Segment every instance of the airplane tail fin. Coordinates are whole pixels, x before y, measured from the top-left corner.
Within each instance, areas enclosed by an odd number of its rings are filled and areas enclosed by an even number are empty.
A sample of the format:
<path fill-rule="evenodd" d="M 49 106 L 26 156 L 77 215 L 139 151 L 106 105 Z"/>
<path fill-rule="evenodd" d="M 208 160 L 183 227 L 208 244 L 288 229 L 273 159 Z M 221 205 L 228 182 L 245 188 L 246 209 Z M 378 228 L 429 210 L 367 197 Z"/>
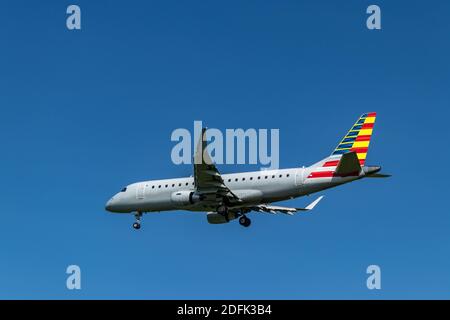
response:
<path fill-rule="evenodd" d="M 352 152 L 356 153 L 359 163 L 362 167 L 364 165 L 370 142 L 374 125 L 376 118 L 376 112 L 364 113 L 366 114 L 361 115 L 357 121 L 351 128 L 338 145 L 331 155 L 343 155 L 347 153 Z"/>

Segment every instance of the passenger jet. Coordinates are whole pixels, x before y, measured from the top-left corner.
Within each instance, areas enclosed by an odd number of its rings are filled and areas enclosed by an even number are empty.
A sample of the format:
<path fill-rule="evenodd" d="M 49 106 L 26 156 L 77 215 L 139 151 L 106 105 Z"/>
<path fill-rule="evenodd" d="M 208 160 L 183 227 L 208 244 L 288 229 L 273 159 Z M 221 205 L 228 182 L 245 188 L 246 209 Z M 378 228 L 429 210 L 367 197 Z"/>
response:
<path fill-rule="evenodd" d="M 212 224 L 223 224 L 238 219 L 240 225 L 246 227 L 250 226 L 251 220 L 246 216 L 250 212 L 268 213 L 272 214 L 281 213 L 293 216 L 296 212 L 312 210 L 324 196 L 320 196 L 305 208 L 277 206 L 272 203 L 308 195 L 363 178 L 373 178 L 390 177 L 380 173 L 381 167 L 364 165 L 376 117 L 376 112 L 364 113 L 351 128 L 338 145 L 331 155 L 308 167 L 227 174 L 221 175 L 206 150 L 206 129 L 203 129 L 194 157 L 193 177 L 146 181 L 134 183 L 125 187 L 106 203 L 106 210 L 116 213 L 133 213 L 136 219 L 132 226 L 136 229 L 140 229 L 142 213 L 181 210 L 206 212 L 207 221 Z"/>

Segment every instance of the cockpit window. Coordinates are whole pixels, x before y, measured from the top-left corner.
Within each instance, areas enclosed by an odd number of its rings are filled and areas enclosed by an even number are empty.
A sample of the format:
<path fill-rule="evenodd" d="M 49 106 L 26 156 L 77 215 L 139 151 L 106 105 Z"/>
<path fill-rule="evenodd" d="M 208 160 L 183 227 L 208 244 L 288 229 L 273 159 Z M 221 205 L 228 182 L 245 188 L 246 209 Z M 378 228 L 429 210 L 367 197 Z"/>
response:
<path fill-rule="evenodd" d="M 122 192 L 126 192 L 127 188 L 128 187 L 124 187 L 121 191 Z"/>

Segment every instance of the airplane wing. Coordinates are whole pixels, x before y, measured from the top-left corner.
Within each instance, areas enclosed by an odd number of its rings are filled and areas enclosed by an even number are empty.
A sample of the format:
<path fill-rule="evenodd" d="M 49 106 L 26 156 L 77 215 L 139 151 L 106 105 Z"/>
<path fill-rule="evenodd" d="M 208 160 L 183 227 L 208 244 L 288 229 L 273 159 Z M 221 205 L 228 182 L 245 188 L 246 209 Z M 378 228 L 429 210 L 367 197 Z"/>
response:
<path fill-rule="evenodd" d="M 230 200 L 239 201 L 239 198 L 234 194 L 231 191 L 225 184 L 219 172 L 210 157 L 206 148 L 207 145 L 206 140 L 206 128 L 203 128 L 200 140 L 197 144 L 196 152 L 194 156 L 194 182 L 197 192 L 206 196 L 210 195 L 212 198 L 225 197 Z"/>
<path fill-rule="evenodd" d="M 279 206 L 263 205 L 259 205 L 248 208 L 250 209 L 259 212 L 271 213 L 272 214 L 282 213 L 290 215 L 293 215 L 299 211 L 308 211 L 313 209 L 320 201 L 323 197 L 324 196 L 321 196 L 315 200 L 305 208 L 294 208 Z"/>

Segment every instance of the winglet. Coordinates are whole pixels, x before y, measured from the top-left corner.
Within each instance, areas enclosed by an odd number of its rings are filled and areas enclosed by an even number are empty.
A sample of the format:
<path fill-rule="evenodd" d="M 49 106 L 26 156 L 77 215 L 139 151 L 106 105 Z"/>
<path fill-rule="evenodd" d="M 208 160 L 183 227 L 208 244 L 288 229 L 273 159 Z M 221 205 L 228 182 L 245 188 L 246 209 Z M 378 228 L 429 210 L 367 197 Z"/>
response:
<path fill-rule="evenodd" d="M 211 159 L 207 150 L 206 128 L 202 128 L 202 132 L 198 142 L 197 144 L 196 151 L 194 157 L 194 164 L 205 164 L 209 165 L 213 163 Z"/>
<path fill-rule="evenodd" d="M 297 210 L 302 211 L 307 211 L 311 210 L 321 201 L 324 196 L 321 196 L 319 197 L 311 203 L 305 208 L 297 208 Z"/>

